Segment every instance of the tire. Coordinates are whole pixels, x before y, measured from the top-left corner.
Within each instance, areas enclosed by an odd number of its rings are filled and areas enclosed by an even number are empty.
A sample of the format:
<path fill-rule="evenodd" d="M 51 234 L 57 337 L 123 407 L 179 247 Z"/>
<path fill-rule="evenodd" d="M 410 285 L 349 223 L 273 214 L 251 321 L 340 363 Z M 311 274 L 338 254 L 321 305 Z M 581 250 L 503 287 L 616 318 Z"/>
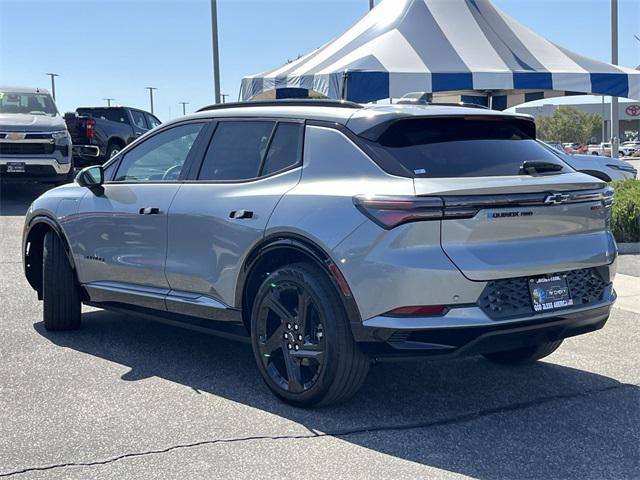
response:
<path fill-rule="evenodd" d="M 78 329 L 81 325 L 81 299 L 74 273 L 69 263 L 63 243 L 57 234 L 53 232 L 49 232 L 45 235 L 43 257 L 43 277 L 42 281 L 43 295 L 43 318 L 45 328 L 50 331 L 61 331 Z"/>
<path fill-rule="evenodd" d="M 484 357 L 495 363 L 509 365 L 525 364 L 533 362 L 543 358 L 549 355 L 559 348 L 563 341 L 562 339 L 556 341 L 543 343 L 527 347 L 506 351 L 484 354 Z"/>
<path fill-rule="evenodd" d="M 259 370 L 266 384 L 277 397 L 290 404 L 302 407 L 336 404 L 345 401 L 355 394 L 365 380 L 369 366 L 369 357 L 361 351 L 353 338 L 345 310 L 336 290 L 325 272 L 314 264 L 296 263 L 277 269 L 266 278 L 256 294 L 251 317 L 251 337 L 254 354 Z M 303 307 L 305 314 L 300 319 L 299 312 Z"/>
<path fill-rule="evenodd" d="M 123 147 L 116 143 L 110 143 L 108 146 L 106 153 L 106 160 L 104 161 L 107 161 L 120 152 L 123 148 Z"/>
<path fill-rule="evenodd" d="M 591 155 L 594 155 L 599 156 L 599 153 L 595 151 L 591 153 L 593 154 Z"/>

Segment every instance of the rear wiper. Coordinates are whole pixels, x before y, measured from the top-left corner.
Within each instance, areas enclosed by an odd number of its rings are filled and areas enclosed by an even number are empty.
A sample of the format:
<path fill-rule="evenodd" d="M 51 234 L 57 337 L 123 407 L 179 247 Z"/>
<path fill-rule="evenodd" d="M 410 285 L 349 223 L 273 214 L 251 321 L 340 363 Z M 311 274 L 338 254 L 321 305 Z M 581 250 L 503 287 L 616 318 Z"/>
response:
<path fill-rule="evenodd" d="M 563 166 L 559 164 L 550 162 L 542 161 L 524 161 L 520 168 L 519 174 L 523 175 L 524 174 L 533 175 L 537 173 L 554 172 L 563 170 Z"/>

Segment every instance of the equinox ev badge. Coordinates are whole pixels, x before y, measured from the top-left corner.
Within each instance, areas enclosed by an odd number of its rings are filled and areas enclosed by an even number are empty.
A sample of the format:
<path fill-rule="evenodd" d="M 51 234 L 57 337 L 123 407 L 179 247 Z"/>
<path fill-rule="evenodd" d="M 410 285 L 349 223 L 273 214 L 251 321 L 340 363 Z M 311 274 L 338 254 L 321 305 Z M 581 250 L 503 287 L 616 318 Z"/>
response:
<path fill-rule="evenodd" d="M 510 211 L 506 212 L 492 212 L 488 214 L 488 218 L 495 218 L 516 217 L 521 217 L 532 216 L 534 212 L 530 211 Z"/>
<path fill-rule="evenodd" d="M 547 196 L 544 201 L 545 204 L 553 204 L 555 205 L 563 203 L 570 199 L 570 195 L 566 194 L 563 194 L 558 193 Z"/>

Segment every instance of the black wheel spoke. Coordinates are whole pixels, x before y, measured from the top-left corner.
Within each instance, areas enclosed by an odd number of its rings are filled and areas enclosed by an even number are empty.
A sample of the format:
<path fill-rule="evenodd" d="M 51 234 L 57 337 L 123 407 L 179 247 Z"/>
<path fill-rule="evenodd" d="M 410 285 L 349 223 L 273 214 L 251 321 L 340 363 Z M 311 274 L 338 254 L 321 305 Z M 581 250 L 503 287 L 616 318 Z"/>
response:
<path fill-rule="evenodd" d="M 305 345 L 300 349 L 296 351 L 290 353 L 293 357 L 300 358 L 307 358 L 312 359 L 319 363 L 322 363 L 324 355 L 324 350 L 320 346 L 316 345 L 308 344 L 310 345 Z"/>
<path fill-rule="evenodd" d="M 260 350 L 263 356 L 270 356 L 273 352 L 279 348 L 282 348 L 283 339 L 283 335 L 286 330 L 286 326 L 283 322 L 264 342 L 259 342 Z"/>
<path fill-rule="evenodd" d="M 284 355 L 284 360 L 286 368 L 287 374 L 288 386 L 288 390 L 293 393 L 303 392 L 304 386 L 302 382 L 301 365 L 299 360 L 286 352 Z"/>
<path fill-rule="evenodd" d="M 297 316 L 297 323 L 301 332 L 305 333 L 307 319 L 309 311 L 309 305 L 311 298 L 306 291 L 302 290 L 298 295 Z"/>
<path fill-rule="evenodd" d="M 276 295 L 271 295 L 268 299 L 266 304 L 268 308 L 274 312 L 283 322 L 293 322 L 294 320 L 293 316 L 288 310 L 275 296 Z"/>

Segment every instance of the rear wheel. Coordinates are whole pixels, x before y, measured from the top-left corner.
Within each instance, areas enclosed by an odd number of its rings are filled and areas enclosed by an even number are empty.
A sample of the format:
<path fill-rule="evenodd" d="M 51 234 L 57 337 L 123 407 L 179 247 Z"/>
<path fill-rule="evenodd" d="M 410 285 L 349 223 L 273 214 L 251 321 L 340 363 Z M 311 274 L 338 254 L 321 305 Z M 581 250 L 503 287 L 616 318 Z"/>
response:
<path fill-rule="evenodd" d="M 113 143 L 112 143 L 108 146 L 106 154 L 107 160 L 112 158 L 116 155 L 121 151 L 123 147 L 122 148 L 119 144 Z"/>
<path fill-rule="evenodd" d="M 304 263 L 296 263 L 276 270 L 266 278 L 257 293 L 252 311 L 251 328 L 252 346 L 259 370 L 268 386 L 280 399 L 297 406 L 326 405 L 341 402 L 354 395 L 366 378 L 369 365 L 369 357 L 361 352 L 352 336 L 345 311 L 336 291 L 326 274 L 317 266 Z"/>
<path fill-rule="evenodd" d="M 564 340 L 559 340 L 552 342 L 547 342 L 531 346 L 513 350 L 484 354 L 484 357 L 493 362 L 501 364 L 523 364 L 533 362 L 549 355 L 559 348 L 563 341 Z"/>
<path fill-rule="evenodd" d="M 53 232 L 49 232 L 45 235 L 43 257 L 43 279 L 42 283 L 43 295 L 43 317 L 45 329 L 52 331 L 57 331 L 78 329 L 81 324 L 81 301 L 79 289 L 77 285 L 74 273 L 68 260 L 64 246 L 58 235 Z"/>

